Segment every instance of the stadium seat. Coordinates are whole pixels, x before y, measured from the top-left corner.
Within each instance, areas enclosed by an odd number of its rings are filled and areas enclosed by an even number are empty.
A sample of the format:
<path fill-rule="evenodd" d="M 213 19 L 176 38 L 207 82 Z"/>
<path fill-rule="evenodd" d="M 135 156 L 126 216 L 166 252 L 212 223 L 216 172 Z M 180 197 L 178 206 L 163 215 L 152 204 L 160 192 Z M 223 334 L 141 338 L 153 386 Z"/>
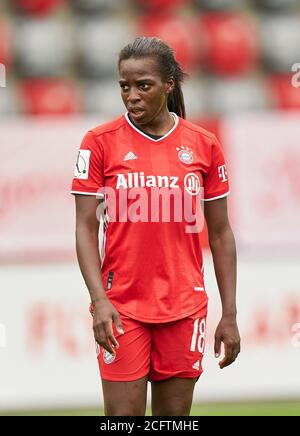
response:
<path fill-rule="evenodd" d="M 13 40 L 11 28 L 9 22 L 5 20 L 0 18 L 0 63 L 4 65 L 6 69 L 7 70 L 8 70 L 12 63 L 13 57 Z"/>
<path fill-rule="evenodd" d="M 0 88 L 0 117 L 4 116 L 16 114 L 18 111 L 18 106 L 15 93 L 15 88 L 8 82 L 6 87 L 4 88 Z"/>
<path fill-rule="evenodd" d="M 284 9 L 290 9 L 299 4 L 299 0 L 254 0 L 254 1 L 258 6 L 272 10 L 277 9 L 283 10 Z"/>
<path fill-rule="evenodd" d="M 120 1 L 121 0 L 73 0 L 72 2 L 72 6 L 77 10 L 83 13 L 94 13 L 108 11 L 113 11 L 117 9 L 121 6 Z"/>
<path fill-rule="evenodd" d="M 81 90 L 75 83 L 60 79 L 27 79 L 20 86 L 20 99 L 22 111 L 29 115 L 69 115 L 81 112 L 83 104 Z"/>
<path fill-rule="evenodd" d="M 229 79 L 214 79 L 210 81 L 207 91 L 209 104 L 208 108 L 211 113 L 220 115 L 235 112 L 237 112 L 264 109 L 268 107 L 268 94 L 263 83 L 259 81 L 251 79 Z"/>
<path fill-rule="evenodd" d="M 191 119 L 198 118 L 197 117 L 205 115 L 207 111 L 207 100 L 206 87 L 203 81 L 194 79 L 187 79 L 183 85 L 183 91 L 185 103 L 187 118 Z"/>
<path fill-rule="evenodd" d="M 241 0 L 196 0 L 196 2 L 197 6 L 201 9 L 212 10 L 230 10 L 245 6 Z"/>
<path fill-rule="evenodd" d="M 149 10 L 156 11 L 160 11 L 159 12 L 168 10 L 169 11 L 176 8 L 177 7 L 182 5 L 186 5 L 192 1 L 190 0 L 135 0 L 136 3 L 141 6 Z"/>
<path fill-rule="evenodd" d="M 299 61 L 300 41 L 300 16 L 286 15 L 282 14 L 277 16 L 271 15 L 265 15 L 261 16 L 261 29 L 263 48 L 263 56 L 265 64 L 271 71 L 278 72 L 286 72 L 291 71 L 291 68 L 294 63 Z"/>
<path fill-rule="evenodd" d="M 13 4 L 17 7 L 16 8 L 24 12 L 27 12 L 31 14 L 46 14 L 50 12 L 58 7 L 62 5 L 65 0 L 13 0 Z"/>
<path fill-rule="evenodd" d="M 138 26 L 139 32 L 140 35 L 149 36 L 156 36 L 160 38 L 170 45 L 175 51 L 177 58 L 187 72 L 191 70 L 197 66 L 199 49 L 199 40 L 197 37 L 197 30 L 195 22 L 181 17 L 170 17 L 155 15 L 147 16 L 140 19 Z"/>
<path fill-rule="evenodd" d="M 300 87 L 293 86 L 292 81 L 292 74 L 272 75 L 268 80 L 272 96 L 272 100 L 275 107 L 281 109 L 285 110 L 292 109 L 300 109 Z M 300 79 L 298 79 L 298 83 L 300 86 Z"/>
<path fill-rule="evenodd" d="M 104 115 L 106 117 L 117 117 L 126 112 L 126 110 L 121 98 L 120 92 L 120 88 L 116 77 L 115 81 L 108 80 L 93 82 L 95 81 L 88 81 L 84 83 L 84 103 L 85 111 L 89 113 L 95 113 Z"/>
<path fill-rule="evenodd" d="M 135 36 L 133 27 L 128 20 L 121 20 L 118 18 L 103 18 L 99 19 L 83 19 L 79 21 L 77 37 L 78 56 L 79 68 L 84 75 L 89 78 L 111 76 L 117 69 L 118 53 L 125 45 L 133 40 Z"/>
<path fill-rule="evenodd" d="M 73 54 L 72 49 L 72 38 L 71 29 L 66 21 L 61 20 L 44 18 L 38 19 L 27 18 L 19 20 L 16 30 L 16 43 L 17 69 L 21 75 L 35 77 L 40 76 L 59 75 L 63 75 L 69 67 L 71 63 Z"/>
<path fill-rule="evenodd" d="M 250 71 L 255 68 L 258 60 L 260 48 L 258 35 L 255 23 L 251 20 L 241 15 L 235 14 L 223 14 L 218 13 L 214 14 L 209 14 L 205 15 L 200 19 L 199 34 L 198 38 L 204 40 L 204 62 L 211 71 L 217 74 L 226 76 L 243 74 Z"/>

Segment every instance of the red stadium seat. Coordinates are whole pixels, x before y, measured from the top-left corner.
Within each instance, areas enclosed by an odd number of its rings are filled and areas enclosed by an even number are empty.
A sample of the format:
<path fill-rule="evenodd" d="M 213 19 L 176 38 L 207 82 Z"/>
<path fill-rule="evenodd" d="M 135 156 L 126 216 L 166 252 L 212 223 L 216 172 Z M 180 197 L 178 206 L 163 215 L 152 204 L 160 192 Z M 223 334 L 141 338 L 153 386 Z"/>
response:
<path fill-rule="evenodd" d="M 253 22 L 241 15 L 235 14 L 208 14 L 201 18 L 199 39 L 203 39 L 205 43 L 205 51 L 204 60 L 212 71 L 220 75 L 236 75 L 246 73 L 253 69 L 256 65 L 259 54 L 259 46 L 258 33 L 256 27 Z"/>
<path fill-rule="evenodd" d="M 20 91 L 21 105 L 25 113 L 31 115 L 69 115 L 77 113 L 82 110 L 83 101 L 80 89 L 72 82 L 61 79 L 31 79 L 25 81 L 21 84 Z"/>
<path fill-rule="evenodd" d="M 296 80 L 296 77 L 295 80 L 296 84 L 292 82 L 292 74 L 282 74 L 278 75 L 270 76 L 269 83 L 272 95 L 274 106 L 278 108 L 286 110 L 293 109 L 300 109 L 300 79 Z M 298 87 L 294 86 L 297 84 Z"/>
<path fill-rule="evenodd" d="M 148 9 L 158 11 L 172 10 L 181 5 L 187 4 L 191 2 L 191 0 L 135 0 L 136 3 Z"/>
<path fill-rule="evenodd" d="M 13 43 L 12 38 L 12 33 L 10 28 L 9 23 L 3 20 L 0 20 L 0 63 L 4 65 L 7 70 L 10 66 L 12 62 L 13 55 L 12 48 Z"/>
<path fill-rule="evenodd" d="M 65 0 L 13 0 L 13 2 L 17 8 L 25 12 L 31 13 L 34 14 L 46 14 L 50 12 L 62 4 Z"/>
<path fill-rule="evenodd" d="M 175 51 L 177 58 L 185 70 L 189 71 L 195 67 L 198 61 L 197 56 L 199 51 L 198 46 L 198 42 L 196 36 L 196 26 L 194 21 L 185 20 L 183 17 L 179 18 L 175 17 L 157 16 L 146 16 L 140 20 L 139 29 L 139 34 L 146 36 L 156 36 L 160 38 L 170 45 Z"/>

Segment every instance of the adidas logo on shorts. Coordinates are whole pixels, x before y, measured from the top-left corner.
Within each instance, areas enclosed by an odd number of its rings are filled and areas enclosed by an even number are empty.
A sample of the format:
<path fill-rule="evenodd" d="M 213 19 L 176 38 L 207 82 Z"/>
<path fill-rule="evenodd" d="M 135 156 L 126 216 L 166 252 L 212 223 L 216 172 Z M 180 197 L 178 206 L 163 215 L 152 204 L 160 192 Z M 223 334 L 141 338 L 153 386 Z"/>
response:
<path fill-rule="evenodd" d="M 196 361 L 192 367 L 193 369 L 198 370 L 200 369 L 200 362 L 198 359 L 197 363 Z"/>

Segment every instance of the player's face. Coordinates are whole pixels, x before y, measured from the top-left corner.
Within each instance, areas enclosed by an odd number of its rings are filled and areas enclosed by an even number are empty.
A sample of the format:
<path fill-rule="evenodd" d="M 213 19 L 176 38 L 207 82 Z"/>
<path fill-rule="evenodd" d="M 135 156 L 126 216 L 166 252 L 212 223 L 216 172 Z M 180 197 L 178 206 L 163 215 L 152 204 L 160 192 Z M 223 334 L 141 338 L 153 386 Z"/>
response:
<path fill-rule="evenodd" d="M 167 99 L 168 95 L 172 90 L 174 86 L 174 82 L 171 78 L 168 82 L 163 81 L 158 69 L 157 61 L 150 57 L 146 58 L 136 59 L 133 58 L 121 61 L 119 70 L 120 76 L 119 84 L 120 83 L 122 99 L 131 117 L 136 124 L 145 125 L 151 123 L 154 119 L 158 117 L 165 111 L 167 111 Z"/>

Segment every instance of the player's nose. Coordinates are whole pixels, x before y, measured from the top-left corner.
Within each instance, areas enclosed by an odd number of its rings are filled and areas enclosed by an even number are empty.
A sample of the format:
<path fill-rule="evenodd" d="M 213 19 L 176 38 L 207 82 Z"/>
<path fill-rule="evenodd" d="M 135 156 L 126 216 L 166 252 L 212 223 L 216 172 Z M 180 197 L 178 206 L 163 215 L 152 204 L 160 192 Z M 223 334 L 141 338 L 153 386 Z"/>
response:
<path fill-rule="evenodd" d="M 133 104 L 132 105 L 141 100 L 140 96 L 135 88 L 131 88 L 128 94 L 128 96 L 127 100 L 129 104 Z"/>

